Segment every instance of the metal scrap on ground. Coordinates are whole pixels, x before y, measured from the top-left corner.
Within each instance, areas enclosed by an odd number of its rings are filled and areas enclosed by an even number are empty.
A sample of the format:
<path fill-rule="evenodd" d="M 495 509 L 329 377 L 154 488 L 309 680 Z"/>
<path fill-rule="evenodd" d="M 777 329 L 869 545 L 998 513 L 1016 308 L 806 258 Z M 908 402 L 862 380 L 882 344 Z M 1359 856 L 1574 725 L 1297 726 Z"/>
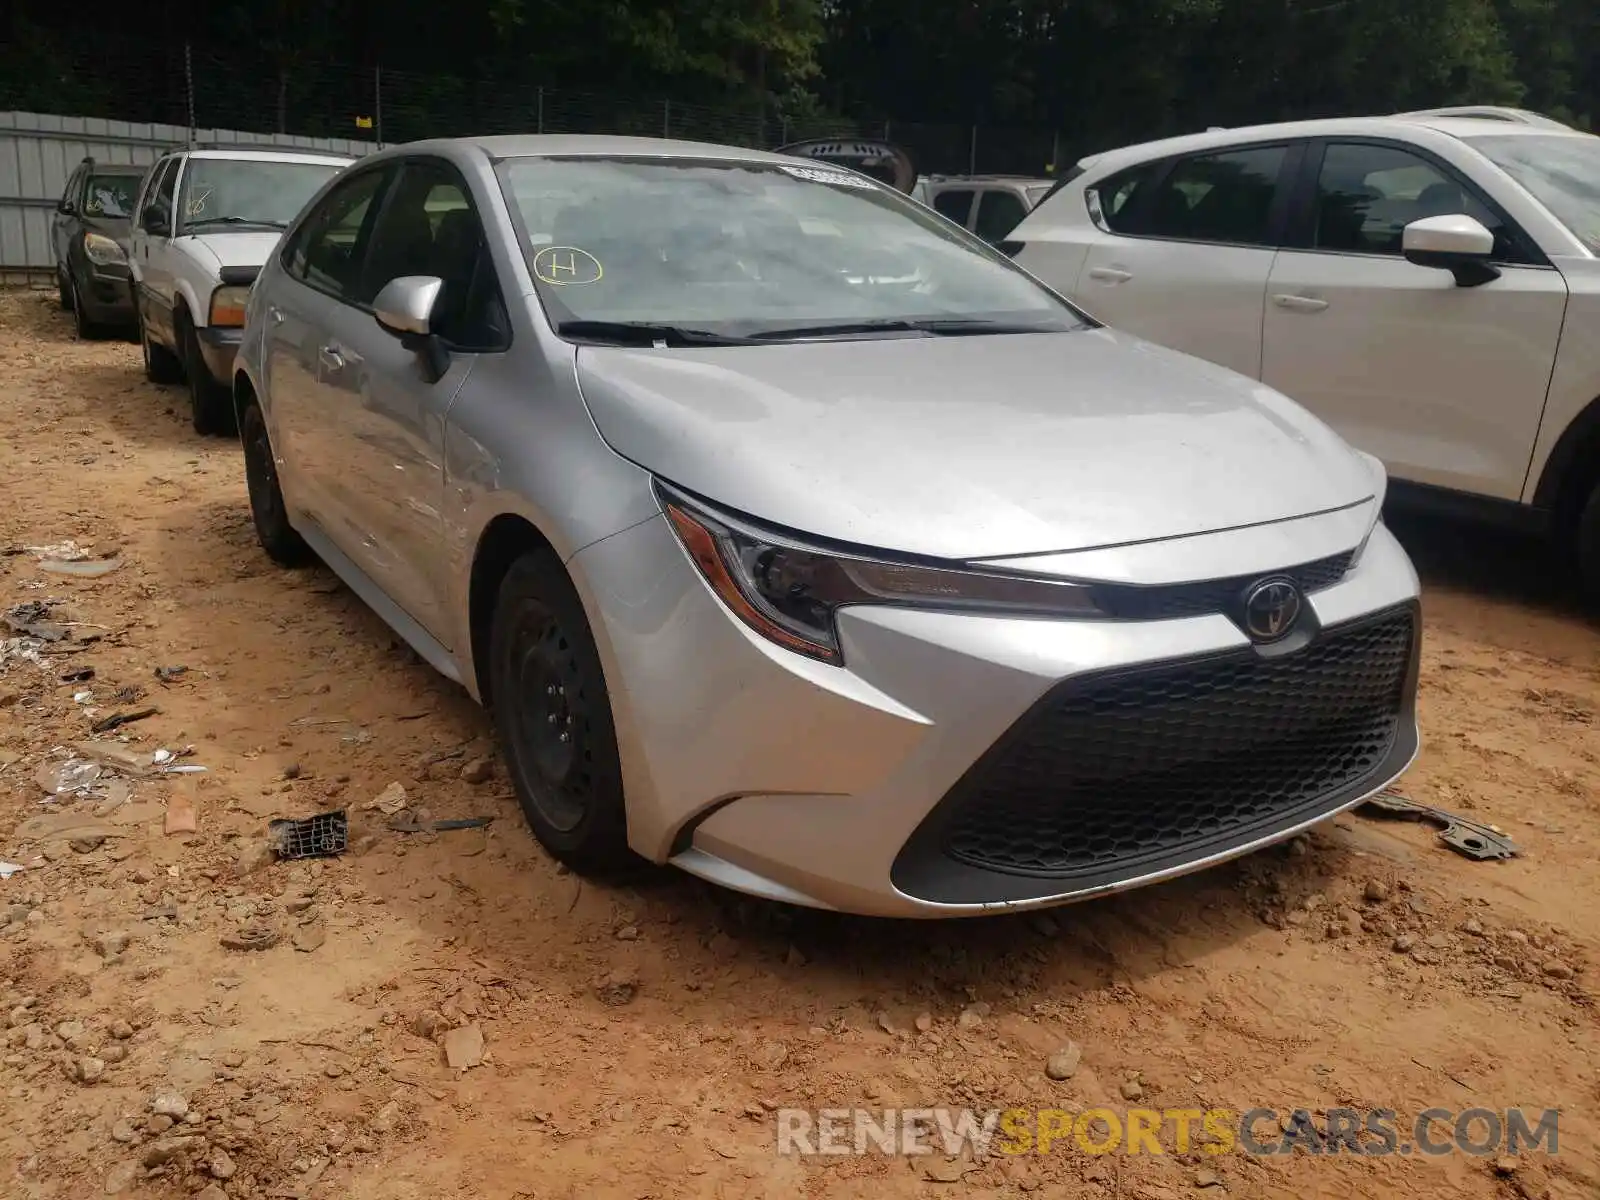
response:
<path fill-rule="evenodd" d="M 1366 801 L 1364 810 L 1398 818 L 1433 822 L 1441 826 L 1439 837 L 1448 846 L 1464 856 L 1479 860 L 1506 859 L 1520 853 L 1514 842 L 1494 826 L 1469 819 L 1453 813 L 1417 802 L 1393 792 L 1384 792 Z"/>

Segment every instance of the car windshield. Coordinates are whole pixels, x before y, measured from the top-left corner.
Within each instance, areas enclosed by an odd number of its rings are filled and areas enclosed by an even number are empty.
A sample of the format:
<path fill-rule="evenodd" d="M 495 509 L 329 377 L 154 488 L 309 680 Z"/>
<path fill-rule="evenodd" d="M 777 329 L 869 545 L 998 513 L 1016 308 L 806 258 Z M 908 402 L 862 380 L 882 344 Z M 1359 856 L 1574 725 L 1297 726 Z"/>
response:
<path fill-rule="evenodd" d="M 131 218 L 133 211 L 137 189 L 140 181 L 138 177 L 122 174 L 92 176 L 86 189 L 84 207 L 85 215 L 112 218 Z"/>
<path fill-rule="evenodd" d="M 183 175 L 180 210 L 186 229 L 233 225 L 285 228 L 318 189 L 344 166 L 341 162 L 315 163 L 193 157 Z"/>
<path fill-rule="evenodd" d="M 1592 251 L 1600 254 L 1600 138 L 1580 136 L 1499 136 L 1472 137 L 1468 142 L 1515 179 L 1565 224 Z"/>
<path fill-rule="evenodd" d="M 663 325 L 730 336 L 869 336 L 880 328 L 903 330 L 920 322 L 940 323 L 939 332 L 1062 330 L 1082 327 L 1084 318 L 1013 266 L 1008 259 L 895 191 L 828 164 L 617 157 L 522 157 L 503 160 L 499 169 L 507 202 L 520 213 L 529 243 L 524 250 L 546 309 L 556 323 Z"/>

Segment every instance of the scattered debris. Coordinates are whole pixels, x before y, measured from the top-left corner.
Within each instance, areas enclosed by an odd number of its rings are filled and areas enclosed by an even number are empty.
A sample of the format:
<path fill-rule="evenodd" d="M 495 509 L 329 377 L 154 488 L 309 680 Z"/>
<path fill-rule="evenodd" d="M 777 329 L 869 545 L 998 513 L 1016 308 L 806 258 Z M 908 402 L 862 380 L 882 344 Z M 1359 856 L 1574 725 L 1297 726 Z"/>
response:
<path fill-rule="evenodd" d="M 41 789 L 50 795 L 57 797 L 84 792 L 102 776 L 102 767 L 97 763 L 80 759 L 69 759 L 62 762 L 41 764 L 34 777 Z"/>
<path fill-rule="evenodd" d="M 153 706 L 129 712 L 119 712 L 102 719 L 91 726 L 91 731 L 98 734 L 108 732 L 127 724 L 146 719 L 159 714 L 161 710 Z"/>
<path fill-rule="evenodd" d="M 1433 822 L 1441 826 L 1440 839 L 1460 854 L 1477 860 L 1506 859 L 1519 853 L 1519 848 L 1498 828 L 1411 800 L 1394 792 L 1383 792 L 1366 802 L 1362 809 L 1394 817 Z"/>
<path fill-rule="evenodd" d="M 14 829 L 14 837 L 20 841 L 64 840 L 96 836 L 111 837 L 126 837 L 128 832 L 103 823 L 94 818 L 92 813 L 65 811 L 44 813 L 26 819 Z"/>
<path fill-rule="evenodd" d="M 95 678 L 96 670 L 92 667 L 80 667 L 66 672 L 60 675 L 60 681 L 64 683 L 85 682 Z"/>
<path fill-rule="evenodd" d="M 48 642 L 59 642 L 70 636 L 70 629 L 66 625 L 46 620 L 54 606 L 48 601 L 35 600 L 14 605 L 3 613 L 3 619 L 13 632 L 26 637 Z"/>
<path fill-rule="evenodd" d="M 48 573 L 83 578 L 97 578 L 108 574 L 120 567 L 122 561 L 119 557 L 114 556 L 100 559 L 75 559 L 69 560 L 50 558 L 42 559 L 39 564 L 40 569 Z"/>
<path fill-rule="evenodd" d="M 399 813 L 407 807 L 408 800 L 405 787 L 397 781 L 389 784 L 375 797 L 362 806 L 369 811 L 378 811 L 391 817 Z"/>
<path fill-rule="evenodd" d="M 188 668 L 182 665 L 168 666 L 158 666 L 154 670 L 154 675 L 157 680 L 164 684 L 172 683 L 187 673 Z"/>
<path fill-rule="evenodd" d="M 596 986 L 596 994 L 603 1003 L 614 1006 L 628 1005 L 635 997 L 639 989 L 639 980 L 635 972 L 628 969 L 618 969 L 602 979 Z"/>
<path fill-rule="evenodd" d="M 220 943 L 226 949 L 245 951 L 264 951 L 277 945 L 281 940 L 281 931 L 274 927 L 262 924 L 248 924 L 221 936 Z"/>
<path fill-rule="evenodd" d="M 418 820 L 414 814 L 405 814 L 390 821 L 387 827 L 393 832 L 410 833 L 436 832 L 482 828 L 491 824 L 494 818 L 486 817 L 434 820 Z"/>
<path fill-rule="evenodd" d="M 181 794 L 176 794 L 168 798 L 164 822 L 164 833 L 168 835 L 196 833 L 198 829 L 197 812 L 193 797 Z"/>
<path fill-rule="evenodd" d="M 348 819 L 346 811 L 341 809 L 298 820 L 290 819 L 277 819 L 268 823 L 268 837 L 276 854 L 283 860 L 336 856 L 342 854 L 348 847 Z"/>
<path fill-rule="evenodd" d="M 484 1056 L 485 1045 L 483 1032 L 475 1023 L 450 1030 L 444 1037 L 443 1045 L 447 1063 L 454 1070 L 468 1070 L 481 1064 Z"/>
<path fill-rule="evenodd" d="M 467 783 L 475 785 L 485 783 L 493 777 L 494 771 L 494 763 L 492 759 L 486 758 L 476 758 L 467 762 L 461 769 L 460 778 Z"/>
<path fill-rule="evenodd" d="M 326 928 L 319 921 L 309 924 L 300 926 L 295 932 L 292 939 L 294 947 L 297 951 L 305 953 L 312 953 L 321 947 L 326 941 Z"/>
<path fill-rule="evenodd" d="M 25 869 L 22 865 L 0 860 L 0 880 L 9 879 L 12 875 Z"/>

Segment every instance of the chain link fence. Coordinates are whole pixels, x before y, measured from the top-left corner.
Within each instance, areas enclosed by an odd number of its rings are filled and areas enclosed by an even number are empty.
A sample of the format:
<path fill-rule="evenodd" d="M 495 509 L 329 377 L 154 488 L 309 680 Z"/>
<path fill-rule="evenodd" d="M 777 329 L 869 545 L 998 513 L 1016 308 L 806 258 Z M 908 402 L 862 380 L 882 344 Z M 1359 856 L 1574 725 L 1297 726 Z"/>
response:
<path fill-rule="evenodd" d="M 382 66 L 282 60 L 248 47 L 222 49 L 126 39 L 97 44 L 81 53 L 52 47 L 24 70 L 0 62 L 0 110 L 310 137 L 368 139 L 380 146 L 430 137 L 514 133 L 604 133 L 658 136 L 766 148 L 813 137 L 881 137 L 906 147 L 922 173 L 1007 173 L 1045 175 L 1062 151 L 1062 136 L 1051 130 L 964 124 L 927 124 L 888 118 L 801 117 L 770 106 L 720 107 L 659 98 L 574 90 L 484 76 L 391 70 Z"/>

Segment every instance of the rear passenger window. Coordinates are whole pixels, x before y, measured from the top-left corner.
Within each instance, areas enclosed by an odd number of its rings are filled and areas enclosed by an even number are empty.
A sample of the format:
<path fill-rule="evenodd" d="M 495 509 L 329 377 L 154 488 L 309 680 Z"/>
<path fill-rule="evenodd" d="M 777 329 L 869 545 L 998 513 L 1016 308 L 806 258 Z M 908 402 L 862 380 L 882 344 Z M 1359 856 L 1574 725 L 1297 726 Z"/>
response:
<path fill-rule="evenodd" d="M 1117 233 L 1134 233 L 1133 220 L 1137 202 L 1156 172 L 1156 164 L 1144 164 L 1113 175 L 1100 183 L 1086 188 L 1085 195 L 1091 218 L 1105 231 Z"/>
<path fill-rule="evenodd" d="M 1181 160 L 1162 181 L 1140 232 L 1156 237 L 1240 245 L 1265 245 L 1270 243 L 1270 217 L 1287 148 L 1282 145 L 1235 150 Z"/>
<path fill-rule="evenodd" d="M 933 203 L 935 210 L 952 221 L 965 227 L 969 219 L 974 192 L 970 190 L 948 190 L 939 192 L 934 198 Z"/>

